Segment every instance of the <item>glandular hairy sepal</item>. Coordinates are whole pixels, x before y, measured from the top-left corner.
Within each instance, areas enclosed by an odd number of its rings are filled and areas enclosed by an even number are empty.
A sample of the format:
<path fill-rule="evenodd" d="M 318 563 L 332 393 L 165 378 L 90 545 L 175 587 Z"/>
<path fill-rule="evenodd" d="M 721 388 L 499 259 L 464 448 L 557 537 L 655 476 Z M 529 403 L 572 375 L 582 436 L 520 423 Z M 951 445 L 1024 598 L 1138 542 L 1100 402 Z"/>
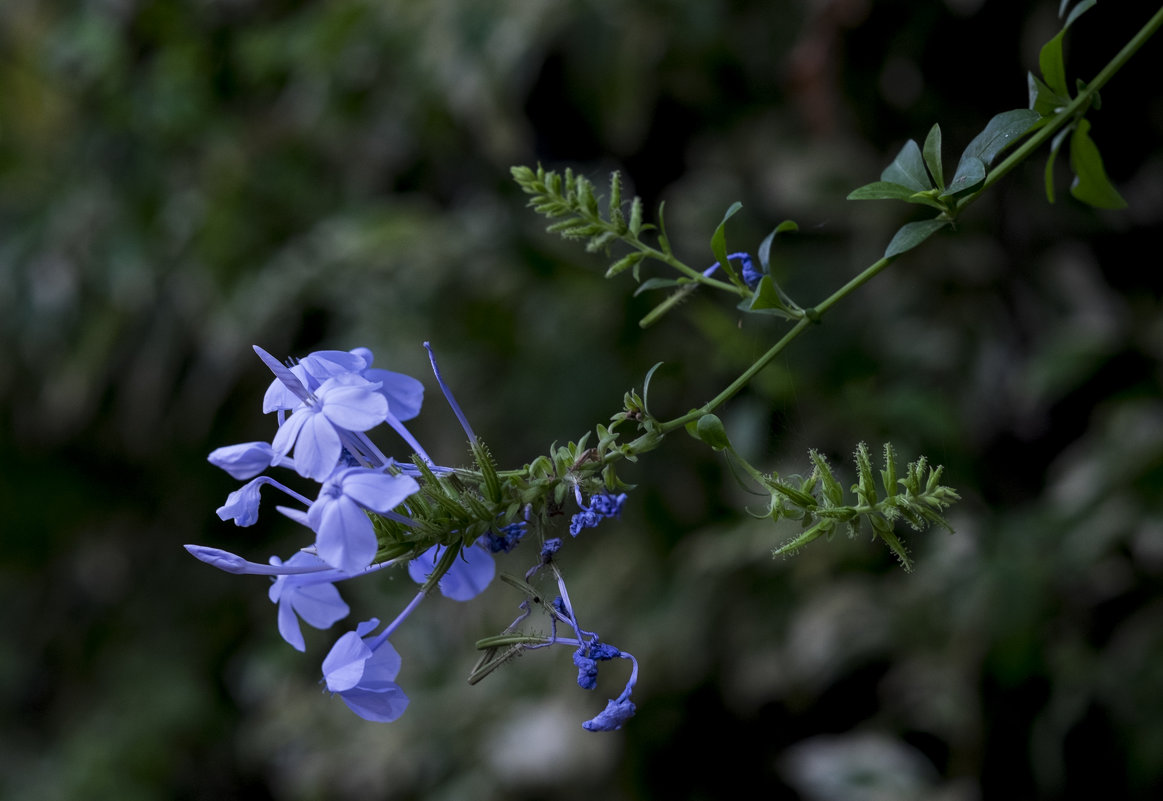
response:
<path fill-rule="evenodd" d="M 895 524 L 901 520 L 916 530 L 925 530 L 934 524 L 953 531 L 942 513 L 960 498 L 956 491 L 940 483 L 942 467 L 930 467 L 925 457 L 920 457 L 905 468 L 903 478 L 897 464 L 895 450 L 890 443 L 883 446 L 883 468 L 874 472 L 868 447 L 862 442 L 854 452 L 857 480 L 846 494 L 824 456 L 816 450 L 808 453 L 814 469 L 807 479 L 794 476 L 781 480 L 775 477 L 765 482 L 770 495 L 769 516 L 774 520 L 798 520 L 804 531 L 773 551 L 773 555 L 786 555 L 795 552 L 821 536 L 830 536 L 841 523 L 852 536 L 864 525 L 892 551 L 904 569 L 911 570 L 912 564 L 908 550 L 896 533 Z"/>

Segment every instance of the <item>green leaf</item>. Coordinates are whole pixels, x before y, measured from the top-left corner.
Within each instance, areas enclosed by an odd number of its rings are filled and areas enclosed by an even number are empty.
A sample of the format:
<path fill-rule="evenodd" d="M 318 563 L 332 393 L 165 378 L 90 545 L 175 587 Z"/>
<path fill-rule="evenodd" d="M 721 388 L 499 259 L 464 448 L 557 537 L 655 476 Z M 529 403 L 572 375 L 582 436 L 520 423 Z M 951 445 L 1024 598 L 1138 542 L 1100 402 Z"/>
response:
<path fill-rule="evenodd" d="M 979 157 L 963 155 L 956 172 L 952 180 L 942 196 L 949 196 L 959 193 L 971 191 L 984 182 L 986 175 L 985 165 Z"/>
<path fill-rule="evenodd" d="M 770 248 L 776 236 L 781 233 L 798 231 L 798 225 L 793 221 L 789 220 L 785 220 L 778 225 L 761 243 L 756 252 L 764 273 L 770 273 Z"/>
<path fill-rule="evenodd" d="M 910 200 L 916 191 L 899 183 L 883 181 L 877 181 L 858 188 L 849 193 L 847 200 L 860 200 L 867 199 L 872 200 L 887 199 L 902 200 L 906 201 Z"/>
<path fill-rule="evenodd" d="M 688 282 L 677 279 L 671 279 L 660 277 L 654 277 L 646 280 L 638 286 L 633 294 L 635 296 L 648 290 L 678 286 Z"/>
<path fill-rule="evenodd" d="M 672 251 L 666 231 L 664 217 L 665 201 L 659 203 L 658 220 L 658 235 L 659 245 L 663 252 L 668 256 L 672 255 Z M 637 272 L 635 272 L 635 277 L 637 280 Z"/>
<path fill-rule="evenodd" d="M 894 161 L 880 174 L 883 182 L 900 184 L 911 189 L 915 192 L 922 192 L 932 188 L 933 184 L 926 170 L 923 158 L 920 149 L 915 141 L 910 139 L 904 145 Z"/>
<path fill-rule="evenodd" d="M 1028 73 L 1029 101 L 1030 108 L 1042 116 L 1054 114 L 1058 109 L 1067 105 L 1070 101 L 1052 90 L 1041 80 L 1032 73 Z"/>
<path fill-rule="evenodd" d="M 1071 194 L 1077 199 L 1097 208 L 1116 209 L 1126 207 L 1126 202 L 1114 187 L 1107 176 L 1097 147 L 1089 135 L 1090 124 L 1088 120 L 1080 119 L 1071 139 L 1070 163 L 1076 177 L 1071 189 Z"/>
<path fill-rule="evenodd" d="M 738 308 L 745 311 L 772 314 L 794 320 L 798 319 L 803 316 L 802 311 L 780 288 L 769 274 L 765 274 L 761 278 L 753 294 L 748 298 L 740 302 Z"/>
<path fill-rule="evenodd" d="M 733 283 L 739 284 L 740 280 L 728 259 L 725 238 L 725 226 L 727 221 L 742 208 L 742 204 L 736 200 L 727 210 L 722 220 L 715 230 L 711 240 L 711 249 L 721 268 L 731 279 Z"/>
<path fill-rule="evenodd" d="M 955 175 L 944 195 L 966 192 L 973 189 L 985 179 L 985 170 L 1001 152 L 1015 143 L 1039 121 L 1041 115 L 1033 109 L 1015 109 L 995 115 L 987 124 L 984 130 L 969 143 L 962 155 Z"/>
<path fill-rule="evenodd" d="M 939 124 L 934 124 L 926 138 L 923 149 L 924 161 L 938 189 L 945 189 L 942 160 L 942 136 Z"/>
<path fill-rule="evenodd" d="M 892 258 L 910 250 L 920 244 L 934 233 L 949 224 L 949 220 L 935 219 L 907 223 L 901 227 L 890 242 L 884 254 L 885 258 Z"/>
<path fill-rule="evenodd" d="M 721 420 L 716 415 L 708 413 L 699 418 L 695 427 L 695 436 L 716 451 L 720 451 L 730 448 L 730 443 Z"/>
<path fill-rule="evenodd" d="M 1039 66 L 1046 84 L 1056 93 L 1063 96 L 1067 96 L 1069 92 L 1066 80 L 1062 49 L 1062 42 L 1065 32 L 1065 28 L 1041 47 L 1039 58 Z"/>
<path fill-rule="evenodd" d="M 1045 185 L 1048 202 L 1052 204 L 1055 202 L 1055 197 L 1053 185 L 1053 168 L 1056 161 L 1057 154 L 1065 138 L 1073 129 L 1074 125 L 1068 125 L 1056 134 L 1051 144 L 1050 154 L 1047 159 L 1045 170 Z"/>
<path fill-rule="evenodd" d="M 650 416 L 648 408 L 648 393 L 651 380 L 656 370 L 660 368 L 664 362 L 660 361 L 650 368 L 644 379 L 642 396 L 643 402 L 643 409 L 648 416 Z"/>
<path fill-rule="evenodd" d="M 994 116 L 987 124 L 986 128 L 971 141 L 964 153 L 978 157 L 988 168 L 1002 151 L 1011 146 L 1037 122 L 1040 115 L 1030 109 L 1014 109 Z"/>

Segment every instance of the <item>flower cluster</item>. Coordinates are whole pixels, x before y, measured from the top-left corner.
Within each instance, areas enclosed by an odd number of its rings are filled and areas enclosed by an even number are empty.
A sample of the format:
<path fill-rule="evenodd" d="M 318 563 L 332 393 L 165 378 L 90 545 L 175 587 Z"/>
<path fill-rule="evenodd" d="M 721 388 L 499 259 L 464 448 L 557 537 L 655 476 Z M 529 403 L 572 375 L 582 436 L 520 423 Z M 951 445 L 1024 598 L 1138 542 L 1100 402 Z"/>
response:
<path fill-rule="evenodd" d="M 477 596 L 493 579 L 496 567 L 487 542 L 452 549 L 435 544 L 419 555 L 412 553 L 376 561 L 381 549 L 375 519 L 380 517 L 413 527 L 407 501 L 419 491 L 420 467 L 386 457 L 366 432 L 386 422 L 433 475 L 451 472 L 434 464 L 403 423 L 419 414 L 424 386 L 415 378 L 374 367 L 371 350 L 319 351 L 286 366 L 258 347 L 254 349 L 276 376 L 263 399 L 263 412 L 276 414 L 279 425 L 271 442 L 251 442 L 215 449 L 208 460 L 245 484 L 230 494 L 217 515 L 244 527 L 258 520 L 261 487 L 273 486 L 297 503 L 298 507 L 278 506 L 278 511 L 313 532 L 313 543 L 284 561 L 273 555 L 266 566 L 219 549 L 196 545 L 185 546 L 194 557 L 228 572 L 272 576 L 269 598 L 277 607 L 278 630 L 285 641 L 301 652 L 307 649 L 299 621 L 326 630 L 350 613 L 335 584 L 407 561 L 409 575 L 424 588 L 379 635 L 369 636 L 380 623 L 373 617 L 340 637 L 322 663 L 326 687 L 366 720 L 390 721 L 402 714 L 409 700 L 395 682 L 401 659 L 387 638 L 422 601 L 432 581 L 446 597 L 463 601 Z M 320 485 L 314 500 L 261 473 L 269 468 L 284 468 Z"/>
<path fill-rule="evenodd" d="M 469 440 L 480 473 L 437 466 L 404 425 L 421 411 L 423 385 L 412 377 L 374 367 L 371 350 L 320 351 L 284 365 L 256 346 L 255 351 L 275 376 L 263 399 L 263 412 L 275 415 L 278 426 L 271 441 L 242 443 L 213 450 L 208 460 L 245 484 L 228 496 L 217 515 L 242 527 L 258 521 L 262 487 L 276 488 L 295 503 L 276 510 L 311 532 L 313 541 L 284 561 L 273 555 L 265 565 L 217 548 L 187 544 L 186 549 L 199 560 L 230 573 L 271 576 L 269 599 L 276 605 L 278 632 L 295 650 L 307 651 L 301 623 L 326 630 L 351 613 L 336 587 L 339 582 L 406 564 L 408 574 L 422 588 L 397 616 L 380 630 L 379 618 L 368 619 L 338 638 L 321 664 L 326 688 L 364 720 L 383 722 L 396 720 L 408 706 L 408 697 L 396 682 L 402 660 L 389 638 L 434 588 L 452 600 L 467 601 L 479 595 L 497 575 L 494 554 L 514 550 L 529 530 L 532 505 L 522 500 L 525 518 L 507 523 L 498 511 L 500 488 L 484 489 L 497 475 L 428 350 L 435 378 Z M 562 541 L 542 538 L 541 562 L 525 577 L 550 564 L 562 595 L 551 612 L 555 622 L 569 624 L 576 637 L 544 639 L 537 645 L 564 644 L 574 646 L 581 686 L 594 688 L 598 661 L 634 657 L 598 641 L 597 635 L 579 628 L 560 573 L 552 560 Z M 575 483 L 579 511 L 571 520 L 572 535 L 619 515 L 627 496 L 595 493 L 586 506 Z M 638 674 L 635 661 L 633 675 L 622 696 L 584 727 L 591 730 L 616 730 L 635 710 L 628 697 Z M 386 456 L 367 433 L 385 423 L 405 442 L 410 458 L 402 462 Z M 312 499 L 264 473 L 273 468 L 291 472 L 318 485 Z"/>

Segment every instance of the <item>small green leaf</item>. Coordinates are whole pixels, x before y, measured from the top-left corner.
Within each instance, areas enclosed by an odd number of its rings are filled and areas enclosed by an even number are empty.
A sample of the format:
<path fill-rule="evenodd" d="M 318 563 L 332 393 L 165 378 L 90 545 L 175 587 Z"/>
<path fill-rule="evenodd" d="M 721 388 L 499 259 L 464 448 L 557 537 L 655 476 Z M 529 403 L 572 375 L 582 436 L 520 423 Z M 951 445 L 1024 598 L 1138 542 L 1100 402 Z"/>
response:
<path fill-rule="evenodd" d="M 770 248 L 776 236 L 781 233 L 798 231 L 798 225 L 793 221 L 789 220 L 785 220 L 778 225 L 761 243 L 756 252 L 764 273 L 770 273 Z"/>
<path fill-rule="evenodd" d="M 654 277 L 646 280 L 638 286 L 633 294 L 636 296 L 646 291 L 661 288 L 667 288 L 681 285 L 688 282 L 677 279 L 671 279 L 660 277 Z"/>
<path fill-rule="evenodd" d="M 782 290 L 769 274 L 765 274 L 761 278 L 753 294 L 748 298 L 740 302 L 738 308 L 745 311 L 772 314 L 794 320 L 798 319 L 803 316 L 802 311 Z"/>
<path fill-rule="evenodd" d="M 894 161 L 881 173 L 881 181 L 886 182 L 900 184 L 911 189 L 915 192 L 922 192 L 932 188 L 933 184 L 926 170 L 921 151 L 914 139 L 910 139 L 904 145 Z"/>
<path fill-rule="evenodd" d="M 717 452 L 730 448 L 730 443 L 721 420 L 716 415 L 708 413 L 699 418 L 695 427 L 695 434 L 697 438 L 704 442 Z"/>
<path fill-rule="evenodd" d="M 1065 32 L 1065 28 L 1041 47 L 1039 58 L 1039 66 L 1046 84 L 1057 94 L 1065 96 L 1069 94 L 1066 78 L 1062 50 L 1062 42 Z"/>
<path fill-rule="evenodd" d="M 644 379 L 642 396 L 643 404 L 643 409 L 648 417 L 650 415 L 648 405 L 648 396 L 649 386 L 655 371 L 661 367 L 664 362 L 660 361 L 650 368 Z"/>
<path fill-rule="evenodd" d="M 665 254 L 669 256 L 673 254 L 666 231 L 664 217 L 664 213 L 665 201 L 659 203 L 658 217 L 659 229 L 658 239 L 660 247 Z M 637 280 L 637 273 L 635 277 Z"/>
<path fill-rule="evenodd" d="M 942 196 L 951 196 L 959 193 L 971 191 L 983 183 L 986 177 L 986 170 L 985 165 L 979 157 L 968 155 L 963 155 L 956 172 L 952 180 Z"/>
<path fill-rule="evenodd" d="M 1016 142 L 1040 120 L 1041 115 L 1033 109 L 1015 109 L 995 115 L 987 124 L 984 130 L 969 143 L 962 155 L 953 179 L 943 196 L 970 191 L 985 180 L 985 170 L 1001 152 Z"/>
<path fill-rule="evenodd" d="M 727 210 L 722 220 L 715 230 L 711 240 L 711 249 L 721 268 L 731 279 L 733 283 L 740 283 L 734 268 L 728 261 L 725 237 L 725 226 L 727 221 L 742 208 L 742 204 L 736 200 Z"/>
<path fill-rule="evenodd" d="M 1040 115 L 1030 109 L 1015 109 L 995 115 L 987 124 L 986 128 L 971 141 L 964 153 L 978 157 L 988 168 L 1000 153 L 1012 145 L 1038 121 Z"/>
<path fill-rule="evenodd" d="M 944 190 L 945 186 L 944 181 L 942 159 L 942 136 L 939 124 L 934 124 L 927 136 L 924 144 L 923 153 L 924 162 L 938 189 Z"/>
<path fill-rule="evenodd" d="M 1050 154 L 1047 159 L 1045 170 L 1045 185 L 1048 202 L 1052 204 L 1055 202 L 1055 197 L 1053 185 L 1053 168 L 1056 161 L 1056 157 L 1063 142 L 1074 126 L 1068 125 L 1056 134 L 1051 144 Z"/>
<path fill-rule="evenodd" d="M 1089 135 L 1090 124 L 1088 120 L 1080 119 L 1071 139 L 1070 163 L 1076 177 L 1071 189 L 1071 194 L 1077 199 L 1097 208 L 1116 209 L 1126 207 L 1126 202 L 1114 187 L 1107 176 L 1097 147 Z"/>
<path fill-rule="evenodd" d="M 1065 106 L 1070 102 L 1068 98 L 1064 98 L 1050 88 L 1032 73 L 1028 73 L 1029 101 L 1030 108 L 1042 116 L 1052 115 L 1060 108 Z"/>
<path fill-rule="evenodd" d="M 866 199 L 870 200 L 889 199 L 908 201 L 917 191 L 898 183 L 883 181 L 877 181 L 858 188 L 849 193 L 847 200 L 861 200 Z"/>
<path fill-rule="evenodd" d="M 902 254 L 914 248 L 937 231 L 950 224 L 948 220 L 936 219 L 931 219 L 907 223 L 899 229 L 890 242 L 884 254 L 885 258 L 891 258 Z"/>

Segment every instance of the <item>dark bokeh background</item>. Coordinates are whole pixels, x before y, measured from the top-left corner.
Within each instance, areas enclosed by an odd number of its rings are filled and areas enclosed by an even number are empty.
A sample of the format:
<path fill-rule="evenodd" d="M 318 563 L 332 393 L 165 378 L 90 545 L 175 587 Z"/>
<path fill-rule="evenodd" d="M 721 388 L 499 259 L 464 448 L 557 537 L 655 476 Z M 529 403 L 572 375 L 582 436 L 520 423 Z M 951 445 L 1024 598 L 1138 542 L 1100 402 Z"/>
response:
<path fill-rule="evenodd" d="M 820 543 L 794 559 L 772 561 L 768 551 L 793 533 L 743 515 L 747 503 L 721 459 L 681 436 L 624 473 L 638 485 L 623 521 L 588 532 L 561 557 L 584 622 L 640 657 L 639 714 L 621 733 L 597 737 L 579 728 L 623 682 L 612 667 L 594 694 L 576 688 L 568 653 L 529 655 L 470 689 L 471 641 L 508 623 L 517 598 L 500 584 L 468 606 L 437 599 L 421 608 L 397 638 L 412 706 L 402 720 L 383 726 L 360 721 L 316 684 L 330 636 L 310 630 L 305 657 L 280 641 L 263 579 L 217 574 L 180 549 L 196 541 L 263 558 L 301 546 L 295 526 L 269 513 L 251 530 L 220 524 L 213 511 L 236 483 L 204 462 L 213 446 L 271 436 L 258 407 L 268 378 L 249 346 L 284 354 L 370 345 L 383 365 L 423 377 L 430 395 L 415 431 L 437 459 L 462 461 L 461 435 L 427 374 L 421 342 L 430 338 L 474 425 L 503 464 L 516 465 L 604 420 L 659 359 L 651 403 L 676 414 L 707 399 L 780 335 L 781 323 L 746 319 L 711 297 L 696 297 L 653 330 L 637 329 L 650 298 L 632 298 L 629 278 L 604 282 L 602 260 L 547 235 L 507 176 L 511 164 L 570 165 L 597 180 L 621 167 L 651 208 L 664 199 L 675 247 L 690 264 L 710 263 L 708 236 L 731 201 L 745 203 L 728 230 L 731 249 L 749 249 L 788 216 L 803 230 L 779 246 L 777 269 L 794 297 L 813 303 L 874 259 L 909 209 L 842 199 L 939 120 L 949 161 L 994 112 L 1026 105 L 1025 74 L 1056 27 L 1056 1 L 936 0 L 616 0 L 370 0 L 329 3 L 15 0 L 0 9 L 0 612 L 0 797 L 18 799 L 710 799 L 735 795 L 806 801 L 1013 798 L 1155 798 L 1163 788 L 1163 324 L 1158 246 L 1163 210 L 1161 43 L 1153 41 L 1106 90 L 1092 132 L 1130 209 L 1097 213 L 1065 197 L 1045 203 L 1040 162 L 1022 167 L 943 234 L 841 305 L 723 412 L 729 430 L 749 456 L 781 473 L 804 470 L 809 446 L 845 467 L 856 442 L 893 440 L 903 455 L 929 454 L 966 498 L 952 516 L 958 533 L 910 535 L 917 570 L 903 574 L 883 548 L 862 538 Z M 1150 4 L 1101 3 L 1072 32 L 1070 76 L 1091 77 L 1151 13 Z M 405 578 L 344 588 L 355 618 L 392 615 L 410 595 Z M 520 549 L 502 567 L 517 572 L 530 560 Z"/>

